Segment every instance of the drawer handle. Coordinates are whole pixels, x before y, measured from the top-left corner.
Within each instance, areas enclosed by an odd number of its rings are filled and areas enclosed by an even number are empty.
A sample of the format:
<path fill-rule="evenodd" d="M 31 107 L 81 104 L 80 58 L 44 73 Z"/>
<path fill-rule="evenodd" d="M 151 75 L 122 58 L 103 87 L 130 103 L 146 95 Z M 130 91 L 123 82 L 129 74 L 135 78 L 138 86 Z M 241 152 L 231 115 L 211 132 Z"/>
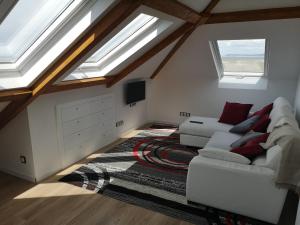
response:
<path fill-rule="evenodd" d="M 74 109 L 79 110 L 79 108 L 77 107 Z"/>
<path fill-rule="evenodd" d="M 77 135 L 80 136 L 80 133 Z"/>

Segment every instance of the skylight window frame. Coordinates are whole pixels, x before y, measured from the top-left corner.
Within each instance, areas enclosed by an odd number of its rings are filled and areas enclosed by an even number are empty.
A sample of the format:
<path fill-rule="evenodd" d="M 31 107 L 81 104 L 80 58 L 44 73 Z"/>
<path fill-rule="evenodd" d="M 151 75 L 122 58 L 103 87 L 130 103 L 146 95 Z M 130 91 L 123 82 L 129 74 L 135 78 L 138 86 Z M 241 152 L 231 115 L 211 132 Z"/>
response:
<path fill-rule="evenodd" d="M 22 76 L 21 69 L 34 58 L 38 53 L 59 31 L 77 12 L 85 6 L 89 4 L 94 4 L 95 0 L 90 1 L 80 0 L 72 0 L 51 22 L 38 36 L 17 58 L 15 62 L 0 62 L 0 73 L 11 72 L 15 72 L 17 76 Z"/>
<path fill-rule="evenodd" d="M 101 57 L 95 62 L 85 62 L 77 69 L 81 70 L 85 70 L 90 68 L 99 70 L 107 65 L 106 61 L 111 57 L 117 57 L 122 54 L 122 50 L 127 49 L 131 46 L 136 43 L 139 38 L 143 37 L 149 33 L 151 28 L 156 27 L 158 27 L 158 23 L 160 22 L 160 19 L 154 16 L 152 16 L 152 18 L 142 26 L 137 29 L 136 31 L 131 33 L 125 40 L 121 42 L 113 48 L 105 55 Z M 108 41 L 104 46 L 108 43 L 110 42 Z M 99 51 L 98 49 L 96 52 Z"/>
<path fill-rule="evenodd" d="M 118 73 L 119 69 L 123 67 L 126 63 L 130 62 L 134 59 L 140 54 L 153 46 L 156 40 L 162 40 L 169 33 L 173 31 L 185 22 L 177 18 L 153 9 L 146 7 L 142 6 L 137 10 L 126 20 L 117 28 L 112 32 L 110 37 L 95 48 L 98 48 L 88 57 L 90 57 L 96 52 L 123 29 L 131 22 L 137 17 L 141 14 L 145 14 L 159 19 L 150 26 L 151 30 L 146 29 L 143 33 L 123 48 L 118 52 L 111 57 L 105 62 L 97 67 L 95 63 L 93 66 L 87 67 L 89 66 L 81 67 L 79 66 L 72 72 L 62 77 L 58 82 L 82 79 L 99 77 L 112 76 Z M 158 39 L 149 39 L 149 37 L 156 29 Z M 130 48 L 137 49 L 130 53 Z M 86 64 L 86 59 L 80 65 Z M 126 56 L 126 59 L 123 58 Z"/>
<path fill-rule="evenodd" d="M 209 42 L 212 53 L 216 68 L 218 75 L 220 81 L 224 78 L 231 78 L 238 79 L 257 78 L 255 79 L 262 78 L 267 78 L 269 69 L 269 39 L 265 38 L 243 38 L 239 39 L 230 39 L 214 40 Z M 264 70 L 263 74 L 259 74 L 255 75 L 255 72 L 251 74 L 251 72 L 235 72 L 227 73 L 229 72 L 224 72 L 224 69 L 221 54 L 219 48 L 218 41 L 222 41 L 226 40 L 230 41 L 251 40 L 259 40 L 257 39 L 265 40 L 264 62 Z"/>
<path fill-rule="evenodd" d="M 130 38 L 138 32 L 139 30 L 144 29 L 145 26 L 153 21 L 154 18 L 158 19 L 157 17 L 148 15 L 144 13 L 141 13 L 132 21 L 113 37 L 107 42 L 89 58 L 87 59 L 85 63 L 82 64 L 83 66 L 88 64 L 97 63 L 103 58 L 115 49 L 119 47 L 123 42 L 127 41 L 128 38 Z M 138 24 L 134 24 L 133 21 L 138 19 L 141 15 L 145 15 L 147 18 L 142 19 L 142 24 L 139 20 Z M 98 53 L 102 48 L 105 53 L 105 54 Z M 129 35 L 127 35 L 125 30 L 124 30 L 126 27 L 129 32 Z M 137 29 L 131 30 L 129 29 L 133 27 L 137 27 Z M 98 59 L 89 61 L 92 58 L 97 58 L 98 56 Z M 111 46 L 109 46 L 109 42 L 110 43 L 112 42 Z M 116 39 L 120 38 L 120 40 Z"/>

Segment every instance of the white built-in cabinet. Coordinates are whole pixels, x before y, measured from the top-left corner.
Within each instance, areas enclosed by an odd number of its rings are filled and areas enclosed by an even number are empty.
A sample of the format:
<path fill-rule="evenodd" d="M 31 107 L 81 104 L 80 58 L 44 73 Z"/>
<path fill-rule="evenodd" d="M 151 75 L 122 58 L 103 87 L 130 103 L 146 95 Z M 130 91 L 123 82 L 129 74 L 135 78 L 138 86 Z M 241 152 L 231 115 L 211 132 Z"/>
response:
<path fill-rule="evenodd" d="M 115 108 L 113 94 L 107 94 L 74 102 L 58 105 L 56 106 L 57 114 L 57 123 L 59 147 L 62 154 L 62 163 L 63 167 L 67 166 L 75 162 L 96 151 L 102 147 L 110 143 L 116 139 L 115 124 Z"/>

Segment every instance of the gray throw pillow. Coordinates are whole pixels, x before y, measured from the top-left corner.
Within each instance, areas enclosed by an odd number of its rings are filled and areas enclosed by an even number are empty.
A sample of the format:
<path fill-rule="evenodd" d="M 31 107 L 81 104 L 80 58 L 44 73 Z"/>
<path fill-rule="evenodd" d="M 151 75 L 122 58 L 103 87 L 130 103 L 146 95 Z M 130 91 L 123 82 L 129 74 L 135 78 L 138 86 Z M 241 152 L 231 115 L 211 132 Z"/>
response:
<path fill-rule="evenodd" d="M 230 146 L 233 148 L 241 147 L 243 145 L 247 142 L 255 138 L 264 134 L 265 133 L 255 132 L 250 132 L 246 134 L 236 141 L 231 144 Z"/>
<path fill-rule="evenodd" d="M 260 116 L 258 115 L 254 115 L 256 116 L 253 116 L 242 122 L 236 125 L 229 130 L 229 132 L 234 133 L 240 134 L 244 134 L 248 132 L 248 130 L 249 132 L 251 128 L 260 118 Z"/>

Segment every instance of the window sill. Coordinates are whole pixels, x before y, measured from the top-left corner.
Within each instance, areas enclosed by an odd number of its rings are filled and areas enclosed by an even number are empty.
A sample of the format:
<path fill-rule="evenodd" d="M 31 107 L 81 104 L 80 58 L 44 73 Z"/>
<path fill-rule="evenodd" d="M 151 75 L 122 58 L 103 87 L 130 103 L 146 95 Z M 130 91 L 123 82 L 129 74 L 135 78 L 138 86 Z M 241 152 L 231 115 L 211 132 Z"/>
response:
<path fill-rule="evenodd" d="M 246 77 L 241 79 L 232 77 L 227 77 L 225 76 L 219 80 L 219 84 L 218 87 L 221 88 L 240 89 L 245 89 L 262 90 L 266 90 L 267 88 L 268 81 L 266 78 L 262 77 Z"/>

